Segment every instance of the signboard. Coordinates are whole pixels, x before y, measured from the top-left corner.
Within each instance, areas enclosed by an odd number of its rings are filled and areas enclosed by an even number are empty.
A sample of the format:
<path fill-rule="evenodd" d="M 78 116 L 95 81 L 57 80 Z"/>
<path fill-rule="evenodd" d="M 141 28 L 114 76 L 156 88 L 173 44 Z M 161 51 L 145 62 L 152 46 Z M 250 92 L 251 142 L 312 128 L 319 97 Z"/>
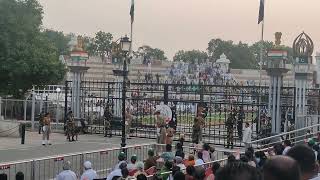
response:
<path fill-rule="evenodd" d="M 308 64 L 308 57 L 297 57 L 296 59 L 296 63 L 303 64 Z"/>

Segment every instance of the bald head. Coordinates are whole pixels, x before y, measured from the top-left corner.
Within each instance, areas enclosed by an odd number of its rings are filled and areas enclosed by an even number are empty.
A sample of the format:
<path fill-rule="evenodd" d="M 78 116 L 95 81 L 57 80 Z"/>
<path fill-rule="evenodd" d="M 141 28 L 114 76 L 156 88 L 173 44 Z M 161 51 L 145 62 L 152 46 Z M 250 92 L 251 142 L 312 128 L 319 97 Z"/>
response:
<path fill-rule="evenodd" d="M 287 156 L 275 156 L 273 157 L 267 161 L 263 168 L 263 175 L 264 179 L 269 180 L 283 180 L 287 179 L 294 180 L 300 180 L 301 176 L 299 166 L 295 160 Z"/>

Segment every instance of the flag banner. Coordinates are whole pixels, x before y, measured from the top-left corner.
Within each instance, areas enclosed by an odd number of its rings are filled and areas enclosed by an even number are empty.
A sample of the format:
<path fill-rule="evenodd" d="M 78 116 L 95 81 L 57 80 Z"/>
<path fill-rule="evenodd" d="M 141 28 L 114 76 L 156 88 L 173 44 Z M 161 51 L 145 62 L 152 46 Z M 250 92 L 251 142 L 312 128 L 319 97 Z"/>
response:
<path fill-rule="evenodd" d="M 264 0 L 260 0 L 260 5 L 259 12 L 258 23 L 259 25 L 261 21 L 262 22 L 264 19 L 264 4 L 265 4 Z"/>
<path fill-rule="evenodd" d="M 134 8 L 135 10 L 134 5 L 134 0 L 131 0 L 131 6 L 130 10 L 131 22 L 132 24 L 134 21 Z"/>

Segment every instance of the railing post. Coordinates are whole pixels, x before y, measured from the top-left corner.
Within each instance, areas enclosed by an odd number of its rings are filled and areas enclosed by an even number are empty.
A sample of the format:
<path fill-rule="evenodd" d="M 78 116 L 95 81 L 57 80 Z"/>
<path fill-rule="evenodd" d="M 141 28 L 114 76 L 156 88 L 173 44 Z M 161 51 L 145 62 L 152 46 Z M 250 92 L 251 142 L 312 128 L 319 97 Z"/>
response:
<path fill-rule="evenodd" d="M 64 110 L 64 124 L 66 124 L 68 107 L 68 81 L 65 81 L 65 100 L 64 105 L 65 103 Z"/>
<path fill-rule="evenodd" d="M 33 180 L 35 179 L 35 160 L 32 160 L 31 163 L 31 172 L 30 177 L 31 175 L 30 179 Z"/>
<path fill-rule="evenodd" d="M 83 168 L 82 167 L 84 163 L 84 154 L 86 153 L 82 153 L 80 157 L 80 177 L 83 173 Z"/>
<path fill-rule="evenodd" d="M 21 144 L 25 144 L 25 129 L 26 125 L 24 123 L 22 124 L 21 125 L 21 129 L 20 127 L 21 133 Z"/>
<path fill-rule="evenodd" d="M 34 88 L 33 86 L 32 93 L 32 103 L 31 118 L 31 131 L 34 131 L 35 115 L 35 95 Z"/>

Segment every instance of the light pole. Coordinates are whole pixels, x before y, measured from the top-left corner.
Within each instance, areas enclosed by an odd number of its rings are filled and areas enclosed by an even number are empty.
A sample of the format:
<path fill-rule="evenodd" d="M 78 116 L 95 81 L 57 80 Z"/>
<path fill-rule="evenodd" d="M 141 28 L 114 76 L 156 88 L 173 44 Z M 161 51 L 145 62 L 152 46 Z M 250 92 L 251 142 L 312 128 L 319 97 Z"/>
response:
<path fill-rule="evenodd" d="M 57 100 L 55 101 L 57 101 L 56 116 L 56 128 L 58 128 L 59 118 L 59 103 L 60 105 L 59 99 L 59 95 L 61 91 L 62 90 L 58 87 L 57 89 L 56 87 L 57 96 Z"/>
<path fill-rule="evenodd" d="M 122 88 L 122 124 L 121 122 L 122 127 L 122 131 L 121 146 L 123 151 L 125 152 L 124 146 L 125 147 L 126 145 L 126 132 L 125 128 L 126 124 L 125 125 L 126 119 L 126 100 L 127 82 L 126 82 L 128 78 L 127 61 L 127 55 L 130 50 L 131 46 L 131 42 L 127 36 L 126 36 L 122 38 L 121 37 L 120 44 L 121 50 L 123 54 L 123 68 L 122 73 L 121 73 L 123 77 Z"/>

